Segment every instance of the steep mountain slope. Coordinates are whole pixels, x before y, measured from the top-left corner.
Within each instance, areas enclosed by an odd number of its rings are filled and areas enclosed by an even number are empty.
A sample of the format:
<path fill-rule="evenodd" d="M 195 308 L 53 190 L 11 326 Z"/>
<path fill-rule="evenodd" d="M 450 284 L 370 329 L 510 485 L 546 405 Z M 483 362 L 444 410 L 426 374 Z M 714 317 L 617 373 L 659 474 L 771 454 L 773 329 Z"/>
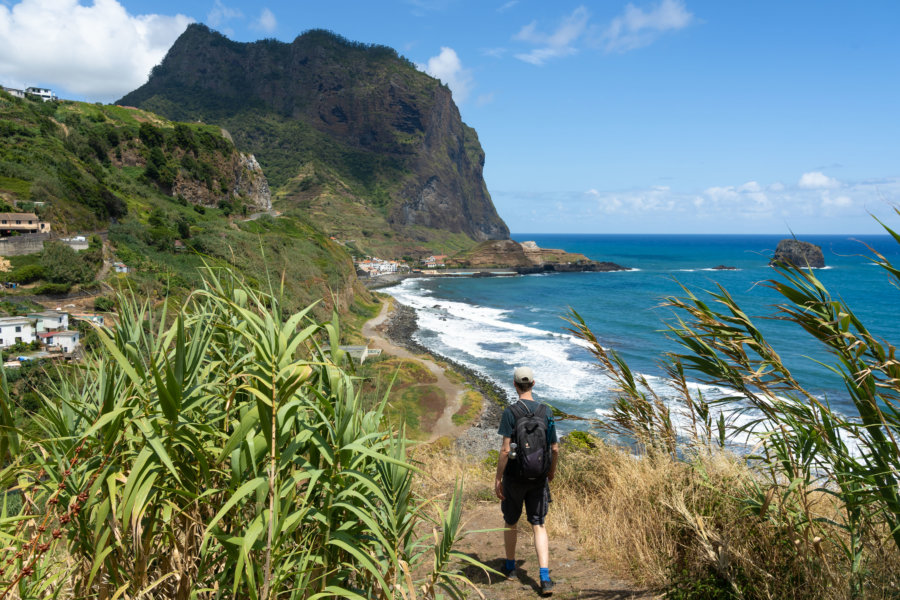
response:
<path fill-rule="evenodd" d="M 124 280 L 114 282 L 136 286 L 140 295 L 151 298 L 185 293 L 199 284 L 199 267 L 227 263 L 261 288 L 276 284 L 283 274 L 287 303 L 293 311 L 323 297 L 329 303 L 334 296 L 345 310 L 355 299 L 369 297 L 356 278 L 351 258 L 344 247 L 331 240 L 301 215 L 248 220 L 250 214 L 272 208 L 267 181 L 253 155 L 240 153 L 218 126 L 172 122 L 143 110 L 75 102 L 47 102 L 15 98 L 0 91 L 0 212 L 35 211 L 42 220 L 49 221 L 55 235 L 107 231 L 111 251 L 134 271 Z"/>
<path fill-rule="evenodd" d="M 309 31 L 288 44 L 270 40 L 239 44 L 201 25 L 191 25 L 176 42 L 145 85 L 119 100 L 120 104 L 138 106 L 175 119 L 220 124 L 231 133 L 238 148 L 254 153 L 265 171 L 280 207 L 296 207 L 316 215 L 316 222 L 329 233 L 359 239 L 365 247 L 392 246 L 406 251 L 424 242 L 456 249 L 480 240 L 508 238 L 508 229 L 496 213 L 482 176 L 484 154 L 474 130 L 463 124 L 448 88 L 424 74 L 390 48 L 355 44 L 326 31 Z"/>

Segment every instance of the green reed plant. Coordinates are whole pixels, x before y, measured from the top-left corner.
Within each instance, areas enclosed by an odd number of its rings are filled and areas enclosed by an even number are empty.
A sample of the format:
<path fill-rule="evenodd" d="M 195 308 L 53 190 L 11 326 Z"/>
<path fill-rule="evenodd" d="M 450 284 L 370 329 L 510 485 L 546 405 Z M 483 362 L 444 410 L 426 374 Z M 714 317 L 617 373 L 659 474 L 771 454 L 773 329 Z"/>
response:
<path fill-rule="evenodd" d="M 308 309 L 286 316 L 279 296 L 251 289 L 227 272 L 209 270 L 202 285 L 174 314 L 156 313 L 132 297 L 119 297 L 120 318 L 116 330 L 98 329 L 102 350 L 86 359 L 79 377 L 62 380 L 34 417 L 42 433 L 31 440 L 1 423 L 0 451 L 6 454 L 5 482 L 24 499 L 21 513 L 0 518 L 5 550 L 0 550 L 0 598 L 46 596 L 111 599 L 123 597 L 293 599 L 335 597 L 352 598 L 461 597 L 460 577 L 451 563 L 464 558 L 451 550 L 459 534 L 459 489 L 435 522 L 428 507 L 433 502 L 411 491 L 412 466 L 402 434 L 386 429 L 383 412 L 386 399 L 365 411 L 355 380 L 344 368 L 337 314 L 327 323 L 314 322 Z M 435 529 L 434 539 L 419 536 Z"/>
<path fill-rule="evenodd" d="M 727 439 L 744 441 L 755 448 L 748 458 L 763 477 L 748 482 L 741 493 L 746 518 L 767 519 L 790 535 L 798 554 L 808 557 L 807 576 L 824 578 L 834 587 L 846 587 L 851 597 L 865 597 L 876 586 L 869 574 L 879 570 L 880 556 L 900 554 L 900 447 L 900 369 L 894 345 L 875 337 L 841 299 L 833 297 L 812 271 L 781 263 L 775 269 L 780 278 L 765 283 L 781 297 L 773 318 L 797 324 L 831 354 L 834 362 L 827 366 L 841 378 L 856 412 L 843 415 L 807 391 L 796 379 L 750 317 L 721 285 L 703 299 L 684 287 L 682 296 L 668 298 L 665 304 L 674 310 L 674 321 L 667 331 L 682 349 L 666 356 L 663 366 L 680 405 L 690 415 L 692 448 L 722 446 Z M 621 391 L 605 428 L 634 436 L 645 448 L 670 450 L 680 441 L 668 415 L 674 408 L 663 405 L 643 378 L 634 376 L 619 355 L 603 346 L 574 310 L 569 319 L 572 333 L 589 343 L 589 348 Z M 686 378 L 732 390 L 727 397 L 709 401 L 691 391 Z M 900 270 L 876 252 L 871 260 L 899 283 Z M 734 415 L 752 410 L 755 416 L 738 428 L 725 421 L 724 410 Z M 837 566 L 829 558 L 832 549 L 844 558 Z M 888 576 L 886 585 L 898 586 L 895 576 Z M 899 244 L 900 235 L 884 227 Z"/>

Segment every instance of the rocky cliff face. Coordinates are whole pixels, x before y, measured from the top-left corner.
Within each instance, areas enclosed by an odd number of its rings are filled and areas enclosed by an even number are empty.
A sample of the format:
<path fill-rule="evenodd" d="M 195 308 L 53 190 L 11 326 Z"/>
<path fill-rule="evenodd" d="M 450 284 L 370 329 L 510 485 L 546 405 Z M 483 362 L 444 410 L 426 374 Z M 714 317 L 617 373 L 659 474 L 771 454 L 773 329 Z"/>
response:
<path fill-rule="evenodd" d="M 474 131 L 463 123 L 448 88 L 423 73 L 391 49 L 352 43 L 328 32 L 314 31 L 301 35 L 290 44 L 267 40 L 248 44 L 233 42 L 201 25 L 191 25 L 177 41 L 145 85 L 121 99 L 119 103 L 151 109 L 173 119 L 210 121 L 227 127 L 241 150 L 254 152 L 274 189 L 281 189 L 312 163 L 318 172 L 334 174 L 351 190 L 354 198 L 379 214 L 385 225 L 401 235 L 413 229 L 420 238 L 429 229 L 465 234 L 474 240 L 508 239 L 508 229 L 496 213 L 483 179 L 484 154 Z"/>
<path fill-rule="evenodd" d="M 825 263 L 822 248 L 814 244 L 793 239 L 786 239 L 779 242 L 774 255 L 770 262 L 770 266 L 779 263 L 788 263 L 801 268 L 821 268 L 825 267 Z"/>
<path fill-rule="evenodd" d="M 261 212 L 271 210 L 272 206 L 270 189 L 262 169 L 252 154 L 234 152 L 226 161 L 221 170 L 224 181 L 215 183 L 220 185 L 207 186 L 204 182 L 192 177 L 190 173 L 181 172 L 176 176 L 172 189 L 172 196 L 181 196 L 191 203 L 210 207 L 217 206 L 221 200 L 238 200 L 252 212 Z"/>

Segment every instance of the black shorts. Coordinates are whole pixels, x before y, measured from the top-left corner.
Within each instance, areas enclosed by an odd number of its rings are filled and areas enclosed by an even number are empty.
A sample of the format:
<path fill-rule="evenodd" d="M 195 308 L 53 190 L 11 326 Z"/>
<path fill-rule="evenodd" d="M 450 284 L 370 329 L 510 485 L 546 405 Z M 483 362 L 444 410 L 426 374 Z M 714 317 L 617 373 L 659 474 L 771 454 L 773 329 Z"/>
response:
<path fill-rule="evenodd" d="M 536 482 L 530 481 L 519 481 L 504 475 L 502 483 L 504 498 L 501 502 L 501 509 L 506 525 L 512 525 L 517 523 L 521 515 L 524 503 L 527 521 L 533 525 L 543 525 L 551 500 L 548 481 L 544 479 Z"/>

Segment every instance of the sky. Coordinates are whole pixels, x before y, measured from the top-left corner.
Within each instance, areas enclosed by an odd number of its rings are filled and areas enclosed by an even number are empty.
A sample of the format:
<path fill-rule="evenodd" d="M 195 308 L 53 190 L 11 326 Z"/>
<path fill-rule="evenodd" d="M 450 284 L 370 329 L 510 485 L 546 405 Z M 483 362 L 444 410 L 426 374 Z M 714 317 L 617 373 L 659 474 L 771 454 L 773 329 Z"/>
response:
<path fill-rule="evenodd" d="M 485 179 L 499 214 L 514 233 L 882 233 L 876 218 L 900 230 L 900 124 L 900 3 L 893 0 L 846 1 L 592 0 L 381 0 L 377 1 L 239 0 L 186 1 L 158 0 L 0 0 L 0 83 L 9 87 L 44 86 L 69 99 L 109 103 L 141 85 L 180 33 L 192 22 L 201 22 L 239 42 L 271 37 L 288 43 L 307 29 L 325 28 L 359 42 L 388 45 L 449 86 L 465 122 L 476 129 L 486 154 Z"/>

